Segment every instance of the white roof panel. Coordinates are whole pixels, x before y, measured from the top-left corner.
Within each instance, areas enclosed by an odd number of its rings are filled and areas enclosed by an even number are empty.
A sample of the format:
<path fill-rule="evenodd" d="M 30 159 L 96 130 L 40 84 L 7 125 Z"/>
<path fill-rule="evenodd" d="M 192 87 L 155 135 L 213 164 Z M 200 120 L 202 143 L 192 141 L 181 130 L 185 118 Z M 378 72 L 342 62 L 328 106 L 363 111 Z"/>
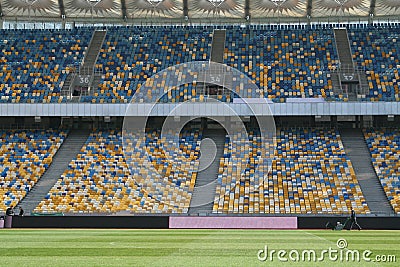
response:
<path fill-rule="evenodd" d="M 65 13 L 67 18 L 105 18 L 109 17 L 118 18 L 122 18 L 121 8 L 121 4 L 120 0 L 63 0 L 64 2 Z"/>
<path fill-rule="evenodd" d="M 353 17 L 368 18 L 371 10 L 371 2 L 375 1 L 374 18 L 393 16 L 396 20 L 400 14 L 400 0 L 248 0 L 128 0 L 60 0 L 61 5 L 58 0 L 0 0 L 0 9 L 4 18 L 18 18 L 19 20 L 39 18 L 60 18 L 62 5 L 67 19 L 83 18 L 96 20 L 109 18 L 122 20 L 124 13 L 122 9 L 125 5 L 127 19 L 169 19 L 174 18 L 183 19 L 185 14 L 184 6 L 187 6 L 188 18 L 197 21 L 215 19 L 222 22 L 224 18 L 243 20 L 248 12 L 251 17 L 256 19 L 271 18 L 306 18 L 308 13 L 313 18 L 331 18 L 337 20 Z M 310 5 L 310 9 L 306 8 Z"/>
<path fill-rule="evenodd" d="M 3 16 L 10 17 L 52 17 L 57 18 L 55 17 L 60 17 L 60 12 L 59 7 L 58 0 L 2 0 L 1 5 Z"/>

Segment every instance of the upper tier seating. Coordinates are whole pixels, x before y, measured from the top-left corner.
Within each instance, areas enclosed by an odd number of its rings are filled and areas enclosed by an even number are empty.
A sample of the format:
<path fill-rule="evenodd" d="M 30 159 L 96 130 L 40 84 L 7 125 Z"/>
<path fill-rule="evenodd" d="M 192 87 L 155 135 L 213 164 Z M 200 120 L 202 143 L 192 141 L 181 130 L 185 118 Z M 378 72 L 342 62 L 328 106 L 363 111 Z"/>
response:
<path fill-rule="evenodd" d="M 68 168 L 35 210 L 37 212 L 47 213 L 58 212 L 89 213 L 99 213 L 103 212 L 110 213 L 124 211 L 140 213 L 186 213 L 189 206 L 198 168 L 199 135 L 197 131 L 184 131 L 178 145 L 173 142 L 167 144 L 175 148 L 180 147 L 182 154 L 167 155 L 163 152 L 161 144 L 165 143 L 165 139 L 161 139 L 158 131 L 150 131 L 144 141 L 135 136 L 128 140 L 131 144 L 126 151 L 133 158 L 127 162 L 131 167 L 129 169 L 123 154 L 120 132 L 112 131 L 98 131 L 91 134 L 81 152 L 76 159 L 71 162 Z M 158 173 L 150 170 L 158 170 Z"/>
<path fill-rule="evenodd" d="M 252 27 L 226 26 L 226 39 L 224 62 L 248 75 L 261 89 L 247 92 L 248 88 L 242 88 L 246 97 L 258 97 L 263 96 L 277 102 L 283 102 L 287 98 L 325 97 L 329 99 L 346 100 L 345 96 L 335 95 L 330 71 L 337 69 L 339 62 L 334 39 L 333 28 L 327 25 L 310 27 L 296 25 L 278 28 L 263 25 Z M 141 84 L 148 78 L 167 67 L 190 61 L 206 61 L 210 59 L 213 29 L 211 26 L 128 26 L 128 27 L 109 27 L 95 67 L 102 75 L 99 84 L 94 85 L 89 96 L 82 96 L 79 101 L 93 103 L 125 103 L 130 101 L 138 89 L 145 99 L 152 96 L 152 90 L 140 91 Z M 94 29 L 89 27 L 70 30 L 0 30 L 0 48 L 2 52 L 0 59 L 0 102 L 9 103 L 62 103 L 67 101 L 60 91 L 71 69 L 79 66 L 84 57 Z M 369 90 L 360 100 L 375 101 L 399 101 L 399 52 L 397 40 L 400 33 L 400 27 L 391 25 L 361 27 L 349 26 L 348 31 L 354 61 L 366 70 Z M 195 99 L 202 101 L 205 97 L 195 90 L 195 86 L 186 84 L 163 98 L 163 102 L 179 102 Z M 224 101 L 232 101 L 233 95 L 219 97 Z M 156 85 L 164 88 L 166 84 Z"/>
<path fill-rule="evenodd" d="M 335 47 L 334 37 L 332 29 L 293 29 L 275 30 L 267 29 L 266 30 L 237 27 L 227 30 L 225 57 L 224 63 L 236 68 L 245 73 L 264 91 L 264 97 L 272 99 L 278 99 L 292 97 L 296 98 L 301 97 L 335 97 L 332 90 L 332 82 L 330 78 L 329 70 L 337 67 L 338 61 L 338 57 Z M 254 97 L 258 97 L 254 91 Z"/>
<path fill-rule="evenodd" d="M 71 69 L 79 65 L 83 58 L 92 34 L 92 30 L 86 29 L 77 29 L 73 30 L 0 30 L 0 48 L 1 52 L 0 61 L 0 102 L 15 103 L 59 103 L 67 101 L 61 96 L 60 92 L 66 78 Z"/>
<path fill-rule="evenodd" d="M 224 156 L 221 160 L 216 194 L 213 209 L 213 213 L 273 213 L 277 214 L 290 213 L 306 214 L 337 213 L 349 213 L 352 206 L 359 213 L 365 214 L 370 213 L 360 188 L 350 161 L 344 151 L 338 132 L 333 130 L 305 130 L 292 129 L 278 131 L 276 151 L 271 170 L 268 174 L 268 159 L 263 159 L 258 152 L 262 141 L 259 132 L 254 132 L 250 135 L 251 149 L 247 151 L 242 151 L 236 146 L 237 141 L 244 142 L 244 137 L 234 135 L 232 140 L 226 139 Z M 232 142 L 231 147 L 228 141 Z"/>
<path fill-rule="evenodd" d="M 366 141 L 371 153 L 372 159 L 372 163 L 388 199 L 396 213 L 400 215 L 400 160 L 399 162 L 400 154 L 400 131 L 397 129 L 365 129 L 364 134 Z"/>
<path fill-rule="evenodd" d="M 53 157 L 62 143 L 66 136 L 66 132 L 47 130 L 49 131 L 39 131 L 41 130 L 29 131 L 16 130 L 12 131 L 0 131 L 0 211 L 5 211 L 7 207 L 11 206 L 15 207 L 19 202 L 30 190 L 40 178 L 52 162 Z"/>
<path fill-rule="evenodd" d="M 365 68 L 367 75 L 369 90 L 364 98 L 369 101 L 400 101 L 399 91 L 400 79 L 399 73 L 400 65 L 399 59 L 400 55 L 400 42 L 398 42 L 400 35 L 400 27 L 393 27 L 369 26 L 368 28 L 360 29 L 354 29 L 350 28 L 348 31 L 350 43 L 353 54 L 354 61 L 360 66 Z"/>
<path fill-rule="evenodd" d="M 99 85 L 93 96 L 86 97 L 82 100 L 94 103 L 129 102 L 133 95 L 141 84 L 157 72 L 174 65 L 192 61 L 205 61 L 209 59 L 212 33 L 212 28 L 200 27 L 118 27 L 108 29 L 106 37 L 97 62 L 96 67 L 103 70 L 103 75 Z M 180 101 L 180 93 L 174 98 L 171 97 L 170 101 Z M 190 95 L 187 91 L 185 95 Z M 143 92 L 144 95 L 149 92 Z"/>

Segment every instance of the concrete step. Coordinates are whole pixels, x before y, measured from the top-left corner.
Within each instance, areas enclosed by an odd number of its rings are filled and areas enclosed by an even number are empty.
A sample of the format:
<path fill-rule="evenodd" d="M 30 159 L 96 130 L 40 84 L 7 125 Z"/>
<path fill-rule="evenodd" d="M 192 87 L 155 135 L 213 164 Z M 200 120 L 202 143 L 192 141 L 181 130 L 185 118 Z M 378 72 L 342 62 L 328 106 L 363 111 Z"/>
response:
<path fill-rule="evenodd" d="M 85 54 L 82 67 L 80 70 L 80 74 L 93 75 L 96 61 L 106 35 L 106 31 L 95 31 L 92 36 L 92 38 Z M 62 88 L 63 96 L 72 95 L 70 87 L 75 87 L 74 81 L 75 75 L 69 74 Z M 73 102 L 79 100 L 79 96 L 78 98 L 74 98 L 69 101 Z M 93 87 L 94 80 L 93 78 L 89 86 L 89 87 Z M 71 78 L 68 77 L 71 76 Z M 89 77 L 92 78 L 94 77 Z"/>
<path fill-rule="evenodd" d="M 346 152 L 346 154 L 350 159 L 357 177 L 360 187 L 370 209 L 372 214 L 393 214 L 393 210 L 389 202 L 372 165 L 371 156 L 363 135 L 361 129 L 343 129 L 340 133 L 343 146 Z"/>
<path fill-rule="evenodd" d="M 222 30 L 220 30 L 215 29 L 213 33 L 212 45 L 211 49 L 211 53 L 210 60 L 214 62 L 223 63 L 224 54 L 225 46 L 226 30 L 220 29 Z"/>
<path fill-rule="evenodd" d="M 61 89 L 62 95 L 63 96 L 68 96 L 72 94 L 72 92 L 70 92 L 70 88 L 73 81 L 74 75 L 73 73 L 69 73 L 67 76 Z"/>
<path fill-rule="evenodd" d="M 349 65 L 353 66 L 352 51 L 351 53 L 348 37 L 347 30 L 345 29 L 335 29 L 334 32 L 335 39 L 338 52 L 340 61 L 343 64 Z"/>
<path fill-rule="evenodd" d="M 76 157 L 85 143 L 91 131 L 85 130 L 71 130 L 71 131 L 53 158 L 52 163 L 36 184 L 19 204 L 18 206 L 23 207 L 27 214 L 33 211 L 37 206 L 44 198 L 52 187 L 61 176 L 68 167 L 69 163 Z"/>
<path fill-rule="evenodd" d="M 85 55 L 83 67 L 86 68 L 93 68 L 98 56 L 100 50 L 102 46 L 106 33 L 106 31 L 95 31 L 93 34 L 90 44 L 87 51 Z"/>
<path fill-rule="evenodd" d="M 223 156 L 225 141 L 225 130 L 212 130 L 206 129 L 203 133 L 203 140 L 208 138 L 213 140 L 213 145 L 201 146 L 201 152 L 199 168 L 200 171 L 198 172 L 189 210 L 188 214 L 207 214 L 212 213 L 214 199 L 216 192 L 216 181 L 218 177 L 219 164 L 220 160 Z"/>

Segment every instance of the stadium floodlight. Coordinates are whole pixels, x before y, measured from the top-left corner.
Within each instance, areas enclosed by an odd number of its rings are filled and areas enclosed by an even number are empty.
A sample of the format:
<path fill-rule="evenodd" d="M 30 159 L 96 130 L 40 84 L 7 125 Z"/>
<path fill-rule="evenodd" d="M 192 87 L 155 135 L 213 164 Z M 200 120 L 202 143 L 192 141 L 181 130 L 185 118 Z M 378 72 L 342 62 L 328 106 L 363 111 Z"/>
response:
<path fill-rule="evenodd" d="M 146 1 L 154 7 L 156 7 L 164 1 L 165 0 L 148 0 Z"/>
<path fill-rule="evenodd" d="M 86 0 L 92 7 L 95 6 L 103 0 Z"/>
<path fill-rule="evenodd" d="M 342 6 L 347 2 L 350 0 L 335 0 L 335 2 Z"/>
<path fill-rule="evenodd" d="M 210 2 L 214 7 L 218 7 L 224 2 L 226 1 L 224 0 L 208 0 L 208 2 Z"/>
<path fill-rule="evenodd" d="M 32 5 L 36 2 L 38 1 L 36 0 L 25 0 L 24 2 L 27 4 Z"/>
<path fill-rule="evenodd" d="M 280 6 L 288 0 L 269 0 L 277 6 Z"/>

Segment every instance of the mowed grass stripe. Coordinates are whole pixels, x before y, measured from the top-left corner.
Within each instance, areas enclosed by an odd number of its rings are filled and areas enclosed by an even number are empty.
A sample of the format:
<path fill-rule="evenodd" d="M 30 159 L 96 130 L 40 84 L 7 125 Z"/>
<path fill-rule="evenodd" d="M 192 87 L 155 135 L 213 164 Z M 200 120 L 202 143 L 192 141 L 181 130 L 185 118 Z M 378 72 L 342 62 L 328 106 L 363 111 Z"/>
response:
<path fill-rule="evenodd" d="M 300 251 L 306 249 L 314 249 L 318 253 L 323 249 L 336 248 L 336 242 L 338 238 L 345 238 L 349 245 L 349 249 L 367 249 L 372 250 L 374 254 L 397 255 L 398 263 L 373 264 L 364 262 L 363 266 L 399 266 L 400 256 L 400 231 L 314 231 L 288 230 L 284 231 L 264 230 L 74 230 L 4 230 L 0 230 L 0 255 L 5 266 L 172 266 L 288 266 L 288 263 L 276 262 L 261 262 L 257 260 L 257 252 L 266 245 L 271 249 L 296 249 Z M 298 266 L 354 266 L 354 264 L 325 262 L 315 263 L 302 263 Z"/>
<path fill-rule="evenodd" d="M 208 256 L 222 256 L 249 255 L 254 254 L 254 250 L 250 249 L 236 248 L 218 249 L 197 249 L 174 247 L 168 248 L 158 248 L 154 249 L 144 248 L 55 248 L 19 248 L 14 250 L 10 249 L 0 249 L 0 255 L 5 256 L 80 256 L 78 255 L 87 256 L 144 256 L 142 257 L 151 256 L 162 256 L 169 255 L 176 252 L 183 256 L 199 255 Z"/>

